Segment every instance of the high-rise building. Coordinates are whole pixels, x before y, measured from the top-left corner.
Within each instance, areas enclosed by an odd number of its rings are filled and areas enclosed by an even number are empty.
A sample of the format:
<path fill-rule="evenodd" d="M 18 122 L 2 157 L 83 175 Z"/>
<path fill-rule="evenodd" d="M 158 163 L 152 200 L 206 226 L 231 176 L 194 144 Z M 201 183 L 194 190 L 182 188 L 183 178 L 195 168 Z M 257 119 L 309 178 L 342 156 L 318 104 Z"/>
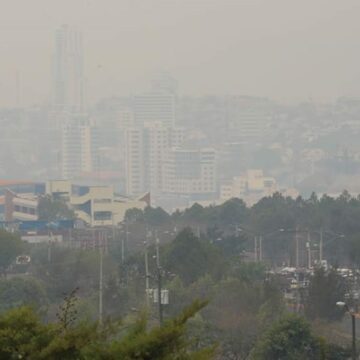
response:
<path fill-rule="evenodd" d="M 121 129 L 124 129 L 135 126 L 134 125 L 134 113 L 131 109 L 127 108 L 123 108 L 117 112 L 117 127 Z"/>
<path fill-rule="evenodd" d="M 66 111 L 74 113 L 81 113 L 84 109 L 84 71 L 83 56 L 82 37 L 81 33 L 73 29 L 66 25 L 63 25 L 55 31 L 55 41 L 53 61 L 53 102 L 54 110 L 58 112 Z"/>
<path fill-rule="evenodd" d="M 172 128 L 164 126 L 161 122 L 156 122 L 152 123 L 148 123 L 143 127 L 135 127 L 126 129 L 125 141 L 126 155 L 126 163 L 127 193 L 130 195 L 135 195 L 150 191 L 155 194 L 162 190 L 163 175 L 162 174 L 164 161 L 168 151 L 175 146 L 180 146 L 184 140 L 184 130 L 181 128 Z"/>
<path fill-rule="evenodd" d="M 253 110 L 243 110 L 237 112 L 229 123 L 229 135 L 234 138 L 242 140 L 243 143 L 246 143 L 255 141 L 259 141 L 265 133 L 265 129 L 269 122 L 269 117 L 261 111 Z"/>
<path fill-rule="evenodd" d="M 91 126 L 87 118 L 81 117 L 79 116 L 71 121 L 64 123 L 62 129 L 62 152 L 61 171 L 63 179 L 70 179 L 75 178 L 81 174 L 90 172 L 96 170 L 97 132 L 95 127 Z"/>
<path fill-rule="evenodd" d="M 172 93 L 165 91 L 154 91 L 146 93 L 137 95 L 134 96 L 133 101 L 135 121 L 138 126 L 142 126 L 146 124 L 157 123 L 159 122 L 166 127 L 173 127 L 175 123 L 175 97 Z"/>
<path fill-rule="evenodd" d="M 128 195 L 140 194 L 145 191 L 145 174 L 144 151 L 144 129 L 141 127 L 133 127 L 125 129 L 125 161 L 126 183 L 126 191 Z"/>
<path fill-rule="evenodd" d="M 228 140 L 235 141 L 240 141 L 244 144 L 253 144 L 262 140 L 263 136 L 266 134 L 266 130 L 270 123 L 271 117 L 271 108 L 272 104 L 267 98 L 261 98 L 241 96 L 234 96 L 226 98 L 226 115 L 228 127 Z"/>
<path fill-rule="evenodd" d="M 170 194 L 194 196 L 208 194 L 215 194 L 217 190 L 216 161 L 216 151 L 213 149 L 202 149 L 196 150 L 173 148 L 168 154 L 163 166 L 163 193 Z"/>

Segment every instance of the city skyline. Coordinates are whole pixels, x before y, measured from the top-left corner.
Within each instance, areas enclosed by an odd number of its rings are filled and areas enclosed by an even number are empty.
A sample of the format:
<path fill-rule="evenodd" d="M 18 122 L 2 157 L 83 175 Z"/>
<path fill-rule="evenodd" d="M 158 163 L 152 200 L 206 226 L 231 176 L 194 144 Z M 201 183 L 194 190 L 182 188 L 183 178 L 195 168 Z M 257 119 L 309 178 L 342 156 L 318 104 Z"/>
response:
<path fill-rule="evenodd" d="M 29 3 L 22 3 L 22 12 L 18 12 L 17 1 L 10 3 L 1 17 L 4 51 L 0 63 L 0 106 L 13 107 L 19 97 L 21 105 L 41 104 L 50 101 L 51 58 L 53 33 L 61 24 L 69 24 L 84 33 L 85 72 L 89 103 L 93 104 L 101 98 L 131 94 L 144 91 L 153 73 L 159 70 L 166 70 L 179 80 L 179 93 L 187 95 L 220 94 L 257 95 L 285 101 L 333 99 L 342 95 L 359 96 L 360 90 L 357 85 L 359 75 L 358 65 L 359 55 L 356 45 L 359 24 L 356 19 L 360 4 L 353 0 L 340 4 L 336 1 L 303 2 L 294 4 L 279 0 L 270 3 L 266 1 L 217 1 L 165 2 L 157 0 L 148 4 L 128 1 L 115 2 L 110 0 L 105 6 L 96 1 L 81 1 L 77 2 L 36 0 Z"/>

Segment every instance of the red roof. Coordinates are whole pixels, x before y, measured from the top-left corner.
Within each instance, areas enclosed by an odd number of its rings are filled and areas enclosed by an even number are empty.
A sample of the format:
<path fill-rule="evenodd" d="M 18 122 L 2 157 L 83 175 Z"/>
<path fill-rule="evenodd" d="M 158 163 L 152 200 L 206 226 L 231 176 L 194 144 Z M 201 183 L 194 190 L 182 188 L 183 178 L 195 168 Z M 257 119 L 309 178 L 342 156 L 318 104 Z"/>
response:
<path fill-rule="evenodd" d="M 33 181 L 19 180 L 1 180 L 0 178 L 0 186 L 8 186 L 17 185 L 30 184 L 34 184 L 34 182 Z"/>

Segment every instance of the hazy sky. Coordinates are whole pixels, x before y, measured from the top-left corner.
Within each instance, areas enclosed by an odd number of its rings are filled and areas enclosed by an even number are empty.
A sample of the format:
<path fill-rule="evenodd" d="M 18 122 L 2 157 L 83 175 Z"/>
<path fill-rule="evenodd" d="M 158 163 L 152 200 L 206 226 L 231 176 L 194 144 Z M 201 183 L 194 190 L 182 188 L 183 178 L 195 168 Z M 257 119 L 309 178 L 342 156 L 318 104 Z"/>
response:
<path fill-rule="evenodd" d="M 0 105 L 13 105 L 15 100 L 15 86 L 16 72 L 20 74 L 22 102 L 26 104 L 42 102 L 49 98 L 54 31 L 61 23 L 75 26 L 84 33 L 86 71 L 89 103 L 104 96 L 128 94 L 145 89 L 152 73 L 158 70 L 168 70 L 179 80 L 179 90 L 181 94 L 245 94 L 267 96 L 278 99 L 331 99 L 340 95 L 351 95 L 360 96 L 360 0 L 130 0 L 0 0 Z"/>

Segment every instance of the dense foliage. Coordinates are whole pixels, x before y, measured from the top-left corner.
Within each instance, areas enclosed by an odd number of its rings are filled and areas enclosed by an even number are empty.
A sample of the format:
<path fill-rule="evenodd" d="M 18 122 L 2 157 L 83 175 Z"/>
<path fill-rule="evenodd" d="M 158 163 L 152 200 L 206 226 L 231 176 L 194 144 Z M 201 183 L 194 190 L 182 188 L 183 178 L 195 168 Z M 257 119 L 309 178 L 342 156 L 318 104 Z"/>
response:
<path fill-rule="evenodd" d="M 255 235 L 263 235 L 263 258 L 273 266 L 282 264 L 295 265 L 294 249 L 296 229 L 301 242 L 301 252 L 305 252 L 305 244 L 309 238 L 314 249 L 318 249 L 321 231 L 323 235 L 323 257 L 333 264 L 351 265 L 360 263 L 360 206 L 360 197 L 353 197 L 345 190 L 339 197 L 335 198 L 324 195 L 320 198 L 314 193 L 307 199 L 300 197 L 296 199 L 285 197 L 278 193 L 262 199 L 250 208 L 241 199 L 232 199 L 221 205 L 204 207 L 198 204 L 182 211 L 178 211 L 166 216 L 159 208 L 151 210 L 129 210 L 127 216 L 134 225 L 142 227 L 144 223 L 160 232 L 172 229 L 192 228 L 195 234 L 204 234 L 208 240 L 219 243 L 218 245 L 230 252 L 236 249 L 238 256 L 240 251 L 253 250 L 253 239 Z M 300 266 L 306 266 L 307 257 L 305 253 L 300 253 Z"/>
<path fill-rule="evenodd" d="M 39 199 L 38 210 L 39 220 L 52 221 L 67 219 L 74 219 L 75 217 L 74 211 L 70 209 L 64 201 L 60 199 L 55 199 L 50 196 L 44 196 Z"/>
<path fill-rule="evenodd" d="M 182 349 L 187 353 L 218 344 L 218 354 L 221 359 L 260 359 L 283 358 L 296 359 L 302 356 L 336 360 L 346 359 L 349 342 L 349 320 L 335 305 L 336 301 L 348 299 L 353 283 L 338 274 L 335 266 L 358 268 L 360 256 L 360 200 L 345 192 L 337 199 L 324 196 L 319 199 L 314 193 L 309 199 L 295 199 L 285 198 L 279 194 L 263 199 L 250 208 L 237 198 L 220 205 L 206 207 L 196 204 L 188 209 L 170 214 L 159 208 L 133 209 L 126 213 L 126 227 L 109 231 L 107 251 L 103 254 L 103 319 L 132 318 L 146 308 L 148 319 L 147 327 L 140 326 L 142 334 L 134 343 L 141 346 L 157 336 L 158 307 L 151 295 L 147 300 L 145 292 L 146 277 L 145 268 L 145 254 L 148 259 L 150 288 L 156 290 L 159 272 L 156 255 L 155 239 L 160 238 L 160 271 L 163 288 L 169 290 L 169 304 L 163 306 L 165 321 L 181 316 L 185 304 L 189 304 L 198 298 L 210 300 L 208 306 L 187 322 L 188 335 L 193 339 Z M 14 323 L 22 318 L 35 319 L 22 336 L 31 337 L 27 332 L 38 331 L 38 339 L 25 346 L 41 346 L 42 351 L 59 351 L 58 359 L 76 349 L 78 358 L 89 356 L 88 350 L 100 359 L 119 354 L 124 358 L 131 347 L 111 342 L 128 334 L 127 320 L 117 330 L 116 335 L 104 335 L 94 322 L 98 319 L 100 266 L 100 254 L 97 248 L 80 249 L 54 244 L 33 245 L 25 244 L 15 235 L 2 231 L 0 235 L 2 273 L 10 275 L 0 281 L 0 317 L 17 316 L 17 311 L 24 312 Z M 292 281 L 280 272 L 281 267 L 295 265 L 296 235 L 298 239 L 300 267 L 308 267 L 309 251 L 315 271 L 307 286 L 299 290 L 295 303 L 284 296 Z M 51 338 L 53 331 L 58 331 L 58 310 L 64 295 L 76 288 L 79 299 L 76 306 L 76 320 L 63 337 Z M 16 256 L 24 252 L 31 256 L 31 262 L 21 273 L 14 263 Z M 263 236 L 262 261 L 254 261 L 254 236 Z M 322 268 L 315 263 L 319 256 L 320 232 L 323 231 L 323 259 L 328 260 L 329 269 Z M 36 313 L 31 314 L 18 306 L 32 305 Z M 161 332 L 162 342 L 165 338 L 172 344 L 173 338 Z M 45 325 L 36 314 L 53 325 Z M 300 343 L 292 342 L 292 331 Z M 299 315 L 288 317 L 295 310 Z M 274 345 L 280 352 L 276 352 L 269 344 Z M 91 341 L 92 347 L 87 346 L 90 335 Z M 50 213 L 58 213 L 57 206 Z"/>
<path fill-rule="evenodd" d="M 186 309 L 177 317 L 169 321 L 162 327 L 153 327 L 149 329 L 145 315 L 141 316 L 135 321 L 127 325 L 117 322 L 109 322 L 101 326 L 94 322 L 64 323 L 64 316 L 60 316 L 60 321 L 50 324 L 43 323 L 31 308 L 23 307 L 11 310 L 0 316 L 0 358 L 4 360 L 17 359 L 59 359 L 63 360 L 84 359 L 108 359 L 140 360 L 165 359 L 202 360 L 212 359 L 214 352 L 214 348 L 210 347 L 199 350 L 190 351 L 189 342 L 186 336 L 186 322 L 207 304 L 199 301 Z"/>
<path fill-rule="evenodd" d="M 2 275 L 5 275 L 9 267 L 14 261 L 17 255 L 20 255 L 24 247 L 24 245 L 21 240 L 19 236 L 15 235 L 16 234 L 9 233 L 2 229 L 0 229 L 0 271 Z"/>

